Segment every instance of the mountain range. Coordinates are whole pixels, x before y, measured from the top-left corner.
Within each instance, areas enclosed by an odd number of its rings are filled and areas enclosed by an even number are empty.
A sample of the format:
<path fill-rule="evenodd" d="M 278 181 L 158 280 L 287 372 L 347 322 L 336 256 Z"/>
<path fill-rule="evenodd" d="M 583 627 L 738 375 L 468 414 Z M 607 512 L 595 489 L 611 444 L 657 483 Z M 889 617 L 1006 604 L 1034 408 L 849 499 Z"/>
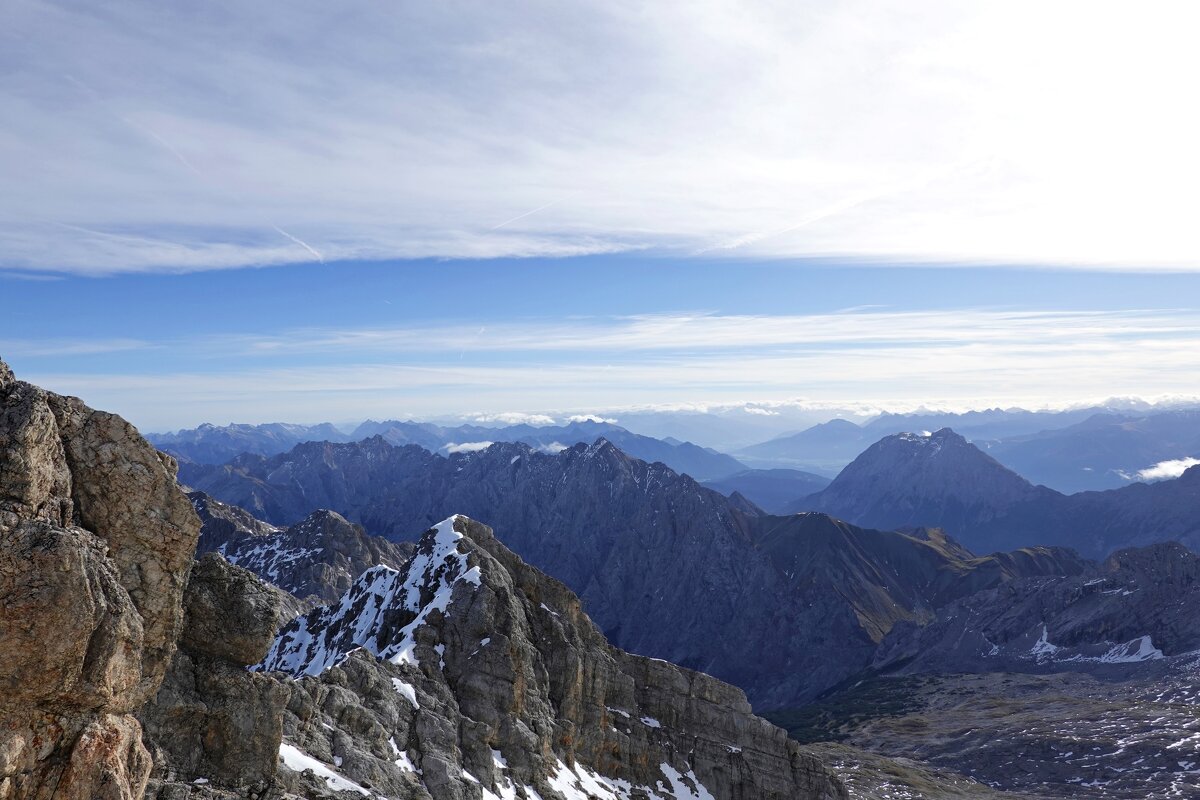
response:
<path fill-rule="evenodd" d="M 378 436 L 392 445 L 414 444 L 436 453 L 450 454 L 481 449 L 495 442 L 519 442 L 552 454 L 576 443 L 590 443 L 603 436 L 634 456 L 650 462 L 658 461 L 700 480 L 722 478 L 745 470 L 745 466 L 732 457 L 688 442 L 671 439 L 662 440 L 636 434 L 609 422 L 586 420 L 559 426 L 538 426 L 522 424 L 499 427 L 468 425 L 446 427 L 431 423 L 389 420 L 380 422 L 366 421 L 347 434 L 328 423 L 312 426 L 282 424 L 207 426 L 165 434 L 152 434 L 147 437 L 152 443 L 186 463 L 221 464 L 243 454 L 274 456 L 304 442 L 354 442 Z"/>
<path fill-rule="evenodd" d="M 549 455 L 521 444 L 499 443 L 480 451 L 439 456 L 414 445 L 395 447 L 378 437 L 354 444 L 308 443 L 275 457 L 243 456 L 224 466 L 185 465 L 181 475 L 194 488 L 250 510 L 275 524 L 292 524 L 319 508 L 330 508 L 375 534 L 398 540 L 410 539 L 456 507 L 471 516 L 490 519 L 496 531 L 519 556 L 571 586 L 614 645 L 704 671 L 742 687 L 759 708 L 787 705 L 819 693 L 868 663 L 879 640 L 898 619 L 928 619 L 936 602 L 1015 575 L 1071 572 L 1079 568 L 1076 556 L 1038 548 L 1019 556 L 977 558 L 940 534 L 869 531 L 820 515 L 773 517 L 737 495 L 726 497 L 664 467 L 632 458 L 604 439 Z"/>
<path fill-rule="evenodd" d="M 861 425 L 845 419 L 837 419 L 732 452 L 751 467 L 797 468 L 833 476 L 878 439 L 900 433 L 924 433 L 949 427 L 1008 467 L 1034 483 L 1048 486 L 1063 493 L 1118 488 L 1137 481 L 1169 477 L 1160 465 L 1200 458 L 1200 410 L 1188 408 L 1136 412 L 1099 407 L 1060 412 L 1034 412 L 1015 409 L 949 414 L 884 414 Z"/>
<path fill-rule="evenodd" d="M 853 746 L 821 744 L 814 747 L 850 786 L 851 797 L 993 797 L 981 784 L 946 773 L 913 772 L 913 762 L 886 762 L 887 777 L 881 785 L 879 758 L 861 748 L 932 762 L 939 769 L 959 770 L 988 785 L 1029 791 L 1031 798 L 1093 796 L 1077 784 L 1124 786 L 1120 797 L 1139 797 L 1138 791 L 1169 793 L 1183 769 L 1169 759 L 1194 722 L 1168 699 L 1142 701 L 1123 696 L 1119 705 L 1098 699 L 1093 678 L 1157 697 L 1188 680 L 1188 654 L 1200 647 L 1195 604 L 1200 601 L 1200 558 L 1175 543 L 1125 550 L 1103 563 L 1086 561 L 1065 550 L 1036 548 L 976 558 L 939 530 L 914 530 L 904 534 L 865 530 L 818 513 L 779 517 L 763 515 L 747 520 L 751 538 L 785 579 L 784 587 L 810 606 L 818 622 L 805 643 L 818 657 L 796 668 L 809 671 L 845 661 L 855 653 L 840 642 L 863 634 L 879 644 L 862 648 L 873 655 L 811 706 L 770 714 L 803 740 L 846 737 Z M 299 670 L 361 643 L 357 637 L 334 647 L 323 630 L 345 637 L 347 631 L 376 629 L 343 620 L 343 615 L 382 607 L 362 597 L 395 595 L 371 573 L 331 610 L 280 637 L 289 669 Z M 1072 761 L 1071 745 L 1086 727 L 1103 757 Z M 978 730 L 1003 730 L 1003 735 L 979 735 L 955 728 L 951 709 Z M 1005 725 L 1011 716 L 1014 724 L 1041 726 L 1038 743 Z M 1014 711 L 996 716 L 979 713 L 971 703 Z M 1139 744 L 1107 745 L 1122 730 Z M 905 716 L 906 726 L 884 724 L 897 713 Z M 1016 771 L 1009 769 L 1014 757 L 1033 767 Z M 1151 702 L 1156 724 L 1138 709 Z M 952 680 L 939 677 L 948 671 L 964 674 Z M 947 695 L 920 688 L 943 686 Z M 946 698 L 959 698 L 964 707 L 952 706 Z M 769 645 L 748 657 L 761 658 Z M 433 587 L 422 596 L 441 596 Z M 880 785 L 895 787 L 876 795 Z"/>

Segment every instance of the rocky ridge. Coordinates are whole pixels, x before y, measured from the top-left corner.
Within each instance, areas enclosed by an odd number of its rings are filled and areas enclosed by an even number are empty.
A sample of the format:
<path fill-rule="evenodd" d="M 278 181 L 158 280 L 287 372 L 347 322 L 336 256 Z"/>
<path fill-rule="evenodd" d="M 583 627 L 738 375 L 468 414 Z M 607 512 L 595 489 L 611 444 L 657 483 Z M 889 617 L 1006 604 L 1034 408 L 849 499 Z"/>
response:
<path fill-rule="evenodd" d="M 413 543 L 396 543 L 366 534 L 362 527 L 349 522 L 338 513 L 324 509 L 317 510 L 295 525 L 282 529 L 261 522 L 242 509 L 217 501 L 199 491 L 189 495 L 203 523 L 199 553 L 217 552 L 231 563 L 247 569 L 300 600 L 310 603 L 335 601 L 362 572 L 379 564 L 398 569 L 412 556 Z"/>

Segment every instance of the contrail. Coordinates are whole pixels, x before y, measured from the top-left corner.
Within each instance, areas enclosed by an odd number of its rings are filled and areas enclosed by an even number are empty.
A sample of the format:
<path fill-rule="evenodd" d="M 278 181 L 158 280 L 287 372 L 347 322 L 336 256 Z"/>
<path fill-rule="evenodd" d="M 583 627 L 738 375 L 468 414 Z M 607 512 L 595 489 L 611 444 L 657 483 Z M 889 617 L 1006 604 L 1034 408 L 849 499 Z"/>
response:
<path fill-rule="evenodd" d="M 170 153 L 189 170 L 203 179 L 207 178 L 198 168 L 189 161 L 185 155 L 159 134 L 146 126 L 136 122 L 113 110 L 105 99 L 90 86 L 71 74 L 64 74 L 65 78 L 96 101 L 111 115 L 126 125 L 142 134 L 151 138 Z"/>
<path fill-rule="evenodd" d="M 271 226 L 279 233 L 305 249 L 310 253 L 321 263 L 325 263 L 325 260 L 321 253 L 302 240 L 277 226 Z"/>
<path fill-rule="evenodd" d="M 64 78 L 73 84 L 102 106 L 106 112 L 129 127 L 150 138 L 170 153 L 184 166 L 204 182 L 225 192 L 225 188 L 216 184 L 204 173 L 200 170 L 180 151 L 167 140 L 151 128 L 134 121 L 115 111 L 103 96 L 86 83 L 70 74 L 64 74 Z M 307 243 L 276 225 L 270 226 L 281 235 L 302 247 L 321 263 L 326 263 L 323 255 Z M 116 238 L 134 238 L 125 237 L 64 225 L 64 227 L 74 227 L 79 230 L 85 230 L 89 233 Z"/>
<path fill-rule="evenodd" d="M 490 228 L 493 231 L 501 228 L 511 223 L 519 220 L 544 210 L 561 202 L 561 199 L 552 201 L 542 206 L 526 212 L 517 216 L 500 223 Z"/>

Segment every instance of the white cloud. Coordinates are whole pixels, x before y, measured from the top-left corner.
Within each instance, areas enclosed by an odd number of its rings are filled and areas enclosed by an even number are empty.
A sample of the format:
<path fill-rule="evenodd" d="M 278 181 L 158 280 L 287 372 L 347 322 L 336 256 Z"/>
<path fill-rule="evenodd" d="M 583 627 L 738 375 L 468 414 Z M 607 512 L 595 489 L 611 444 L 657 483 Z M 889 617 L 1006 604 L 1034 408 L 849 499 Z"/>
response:
<path fill-rule="evenodd" d="M 1185 458 L 1162 461 L 1152 466 L 1137 472 L 1136 476 L 1139 481 L 1153 481 L 1178 478 L 1189 468 L 1200 464 L 1200 459 L 1185 457 Z"/>
<path fill-rule="evenodd" d="M 606 418 L 598 415 L 590 414 L 583 414 L 581 415 L 572 415 L 567 418 L 567 423 L 599 423 L 616 425 L 618 421 L 614 418 Z"/>
<path fill-rule="evenodd" d="M 1116 2 L 900 2 L 896 0 L 532 4 L 314 2 L 210 3 L 201 8 L 125 0 L 98 5 L 12 0 L 5 14 L 6 32 L 26 45 L 0 55 L 0 98 L 6 109 L 0 163 L 9 190 L 0 199 L 0 247 L 8 268 L 89 272 L 207 269 L 313 260 L 560 255 L 644 248 L 712 257 L 842 255 L 895 259 L 1197 269 L 1200 262 L 1190 202 L 1200 178 L 1200 109 L 1188 102 L 1200 57 L 1192 41 L 1200 9 L 1182 0 L 1138 7 Z"/>
<path fill-rule="evenodd" d="M 453 443 L 445 445 L 441 448 L 449 454 L 478 452 L 486 449 L 495 443 L 491 441 L 481 441 L 479 442 Z"/>

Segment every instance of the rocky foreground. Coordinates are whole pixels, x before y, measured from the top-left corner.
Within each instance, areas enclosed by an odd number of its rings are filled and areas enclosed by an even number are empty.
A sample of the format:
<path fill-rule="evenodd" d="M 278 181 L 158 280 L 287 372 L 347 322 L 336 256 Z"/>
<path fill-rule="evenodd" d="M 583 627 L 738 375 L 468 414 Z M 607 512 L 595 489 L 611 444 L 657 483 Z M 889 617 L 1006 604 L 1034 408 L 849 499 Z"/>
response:
<path fill-rule="evenodd" d="M 711 677 L 611 648 L 566 587 L 521 562 L 478 523 L 455 517 L 424 536 L 413 558 L 397 569 L 379 565 L 357 578 L 338 601 L 294 620 L 275 636 L 287 602 L 281 591 L 213 553 L 192 564 L 201 522 L 175 480 L 175 466 L 119 418 L 15 380 L 0 364 L 0 798 L 252 797 L 531 798 L 843 798 L 846 790 L 817 758 L 751 712 L 742 692 Z"/>

